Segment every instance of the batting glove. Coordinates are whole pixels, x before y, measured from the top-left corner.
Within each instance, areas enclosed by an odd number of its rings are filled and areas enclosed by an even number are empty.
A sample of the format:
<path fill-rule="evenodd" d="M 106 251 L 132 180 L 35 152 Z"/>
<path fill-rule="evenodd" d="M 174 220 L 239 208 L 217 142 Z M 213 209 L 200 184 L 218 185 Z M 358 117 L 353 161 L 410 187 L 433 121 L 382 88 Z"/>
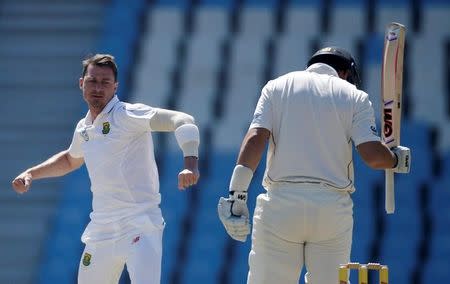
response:
<path fill-rule="evenodd" d="M 219 218 L 223 224 L 228 234 L 234 239 L 238 241 L 245 242 L 247 237 L 250 232 L 249 212 L 246 201 L 247 199 L 247 192 L 230 192 L 229 198 L 225 198 L 221 197 L 218 204 L 218 212 Z"/>
<path fill-rule="evenodd" d="M 411 160 L 410 153 L 410 149 L 406 147 L 402 146 L 396 146 L 391 149 L 394 154 L 396 155 L 397 159 L 397 164 L 393 167 L 394 172 L 399 173 L 409 173 L 410 171 L 410 164 Z"/>

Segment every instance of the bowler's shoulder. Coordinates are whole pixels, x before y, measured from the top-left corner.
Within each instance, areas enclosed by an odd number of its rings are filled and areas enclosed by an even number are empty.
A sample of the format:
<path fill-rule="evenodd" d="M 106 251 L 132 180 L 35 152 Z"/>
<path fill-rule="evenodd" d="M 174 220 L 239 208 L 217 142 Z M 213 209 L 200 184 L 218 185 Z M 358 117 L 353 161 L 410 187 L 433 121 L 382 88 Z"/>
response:
<path fill-rule="evenodd" d="M 120 119 L 124 119 L 145 118 L 149 118 L 153 116 L 156 112 L 157 110 L 158 109 L 151 106 L 141 103 L 135 103 L 119 102 L 115 107 L 113 115 L 120 120 Z"/>
<path fill-rule="evenodd" d="M 123 102 L 121 101 L 115 105 L 114 111 L 117 112 L 117 111 L 121 112 L 138 111 L 143 111 L 147 110 L 154 109 L 154 108 L 148 105 L 141 103 L 133 103 Z"/>

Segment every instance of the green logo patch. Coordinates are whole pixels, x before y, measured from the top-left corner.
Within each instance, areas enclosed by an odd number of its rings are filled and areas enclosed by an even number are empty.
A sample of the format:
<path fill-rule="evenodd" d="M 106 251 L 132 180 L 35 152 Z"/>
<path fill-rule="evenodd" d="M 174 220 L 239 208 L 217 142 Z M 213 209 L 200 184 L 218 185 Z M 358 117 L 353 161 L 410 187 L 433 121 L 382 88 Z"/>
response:
<path fill-rule="evenodd" d="M 102 133 L 104 134 L 108 134 L 110 131 L 110 123 L 108 122 L 104 122 L 103 125 Z"/>
<path fill-rule="evenodd" d="M 89 266 L 91 262 L 91 254 L 87 253 L 85 253 L 83 257 L 82 263 L 84 264 L 82 265 Z"/>

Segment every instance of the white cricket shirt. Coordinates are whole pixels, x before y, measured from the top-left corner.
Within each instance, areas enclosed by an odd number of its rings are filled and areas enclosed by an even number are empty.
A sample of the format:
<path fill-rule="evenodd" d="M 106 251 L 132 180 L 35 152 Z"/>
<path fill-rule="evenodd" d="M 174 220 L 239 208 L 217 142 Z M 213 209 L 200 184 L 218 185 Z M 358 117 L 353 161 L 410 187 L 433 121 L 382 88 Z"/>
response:
<path fill-rule="evenodd" d="M 82 237 L 83 242 L 95 241 L 116 238 L 138 227 L 146 228 L 161 227 L 163 222 L 159 206 L 160 200 L 158 172 L 154 157 L 153 143 L 151 135 L 150 120 L 157 110 L 144 104 L 130 104 L 120 101 L 115 95 L 93 122 L 90 112 L 77 124 L 69 151 L 70 156 L 79 158 L 83 157 L 88 170 L 91 183 L 91 190 L 93 194 L 91 220 Z"/>
<path fill-rule="evenodd" d="M 337 72 L 328 65 L 317 62 L 304 71 L 291 72 L 267 83 L 263 89 L 257 105 L 250 128 L 265 128 L 271 131 L 271 137 L 267 157 L 266 171 L 264 175 L 263 184 L 267 190 L 272 185 L 284 183 L 298 183 L 309 182 L 318 183 L 342 190 L 354 191 L 353 182 L 352 141 L 356 145 L 370 141 L 380 141 L 376 131 L 374 112 L 367 94 L 346 81 L 339 78 Z"/>

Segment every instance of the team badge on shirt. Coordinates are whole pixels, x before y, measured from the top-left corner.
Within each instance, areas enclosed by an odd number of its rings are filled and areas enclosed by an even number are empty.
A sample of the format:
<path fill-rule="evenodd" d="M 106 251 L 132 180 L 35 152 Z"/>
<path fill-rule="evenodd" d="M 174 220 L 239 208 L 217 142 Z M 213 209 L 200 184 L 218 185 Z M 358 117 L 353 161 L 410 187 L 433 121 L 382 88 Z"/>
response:
<path fill-rule="evenodd" d="M 108 134 L 110 131 L 110 123 L 108 122 L 104 122 L 103 124 L 102 133 L 104 134 Z"/>
<path fill-rule="evenodd" d="M 89 266 L 91 262 L 91 254 L 87 253 L 85 253 L 83 257 L 83 258 L 82 262 L 84 266 Z"/>

